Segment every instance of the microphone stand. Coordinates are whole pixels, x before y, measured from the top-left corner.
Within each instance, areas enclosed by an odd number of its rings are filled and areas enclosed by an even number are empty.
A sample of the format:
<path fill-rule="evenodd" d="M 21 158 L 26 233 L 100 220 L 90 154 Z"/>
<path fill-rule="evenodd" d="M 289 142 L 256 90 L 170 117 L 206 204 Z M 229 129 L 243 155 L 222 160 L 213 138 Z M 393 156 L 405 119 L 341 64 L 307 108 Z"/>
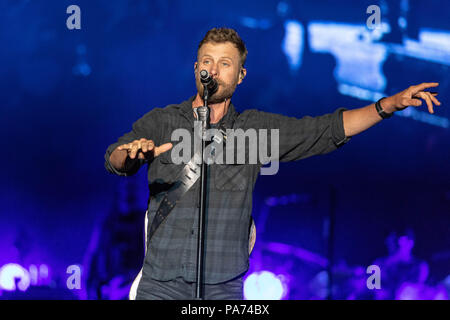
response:
<path fill-rule="evenodd" d="M 195 300 L 203 300 L 203 291 L 202 293 L 204 274 L 204 256 L 206 220 L 206 199 L 207 194 L 206 190 L 207 182 L 207 165 L 204 159 L 204 152 L 206 145 L 205 136 L 206 138 L 206 131 L 209 126 L 209 109 L 208 105 L 209 91 L 207 85 L 204 84 L 204 93 L 203 97 L 204 105 L 197 108 L 198 120 L 202 122 L 201 127 L 201 149 L 200 192 L 200 200 L 199 217 L 198 232 L 197 255 L 197 266 L 196 289 L 196 293 Z"/>

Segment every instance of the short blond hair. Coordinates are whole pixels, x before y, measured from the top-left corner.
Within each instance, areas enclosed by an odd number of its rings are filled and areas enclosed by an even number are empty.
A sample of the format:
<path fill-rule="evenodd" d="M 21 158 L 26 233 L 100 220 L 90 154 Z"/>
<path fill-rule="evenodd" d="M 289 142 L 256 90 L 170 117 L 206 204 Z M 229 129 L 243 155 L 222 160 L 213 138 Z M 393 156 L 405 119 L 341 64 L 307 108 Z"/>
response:
<path fill-rule="evenodd" d="M 240 54 L 241 60 L 241 67 L 244 66 L 247 56 L 248 52 L 245 45 L 244 41 L 243 41 L 235 30 L 230 28 L 214 28 L 209 30 L 199 44 L 198 52 L 202 46 L 206 43 L 212 42 L 215 43 L 219 43 L 230 42 L 235 45 L 238 50 Z"/>

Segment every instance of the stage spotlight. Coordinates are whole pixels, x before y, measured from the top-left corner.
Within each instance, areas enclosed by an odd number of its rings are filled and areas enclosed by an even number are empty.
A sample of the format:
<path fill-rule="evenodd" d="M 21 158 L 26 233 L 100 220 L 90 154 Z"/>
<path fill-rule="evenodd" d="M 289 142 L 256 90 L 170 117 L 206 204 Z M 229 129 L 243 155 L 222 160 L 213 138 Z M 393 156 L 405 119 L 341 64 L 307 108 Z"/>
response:
<path fill-rule="evenodd" d="M 260 272 L 255 272 L 251 274 L 245 279 L 244 286 L 244 296 L 246 300 L 281 300 L 285 296 L 286 292 L 286 285 L 282 282 L 283 276 L 277 276 L 271 272 L 267 271 L 262 271 Z"/>
<path fill-rule="evenodd" d="M 30 285 L 30 278 L 29 273 L 26 269 L 19 265 L 14 263 L 9 263 L 0 268 L 0 288 L 1 288 L 7 291 L 16 291 L 16 282 L 17 284 L 17 288 L 21 291 L 26 291 Z"/>

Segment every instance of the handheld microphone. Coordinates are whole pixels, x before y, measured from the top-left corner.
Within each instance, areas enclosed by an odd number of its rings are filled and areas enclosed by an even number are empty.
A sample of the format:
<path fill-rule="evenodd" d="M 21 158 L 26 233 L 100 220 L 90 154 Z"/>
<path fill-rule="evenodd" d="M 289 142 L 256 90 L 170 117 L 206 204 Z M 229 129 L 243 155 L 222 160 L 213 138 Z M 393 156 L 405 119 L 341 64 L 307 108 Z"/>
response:
<path fill-rule="evenodd" d="M 210 96 L 216 92 L 218 88 L 218 84 L 216 80 L 212 78 L 212 77 L 207 70 L 201 70 L 200 73 L 200 80 L 203 85 L 207 87 L 208 91 L 208 92 Z"/>

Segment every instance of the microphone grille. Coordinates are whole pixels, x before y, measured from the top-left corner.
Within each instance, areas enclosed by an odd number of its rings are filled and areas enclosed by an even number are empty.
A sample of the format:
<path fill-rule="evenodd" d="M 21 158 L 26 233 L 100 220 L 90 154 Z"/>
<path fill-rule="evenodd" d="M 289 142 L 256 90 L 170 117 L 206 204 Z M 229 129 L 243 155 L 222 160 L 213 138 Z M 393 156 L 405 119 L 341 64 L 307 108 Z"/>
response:
<path fill-rule="evenodd" d="M 206 70 L 201 70 L 200 73 L 200 77 L 203 79 L 207 79 L 209 75 L 208 71 Z"/>

